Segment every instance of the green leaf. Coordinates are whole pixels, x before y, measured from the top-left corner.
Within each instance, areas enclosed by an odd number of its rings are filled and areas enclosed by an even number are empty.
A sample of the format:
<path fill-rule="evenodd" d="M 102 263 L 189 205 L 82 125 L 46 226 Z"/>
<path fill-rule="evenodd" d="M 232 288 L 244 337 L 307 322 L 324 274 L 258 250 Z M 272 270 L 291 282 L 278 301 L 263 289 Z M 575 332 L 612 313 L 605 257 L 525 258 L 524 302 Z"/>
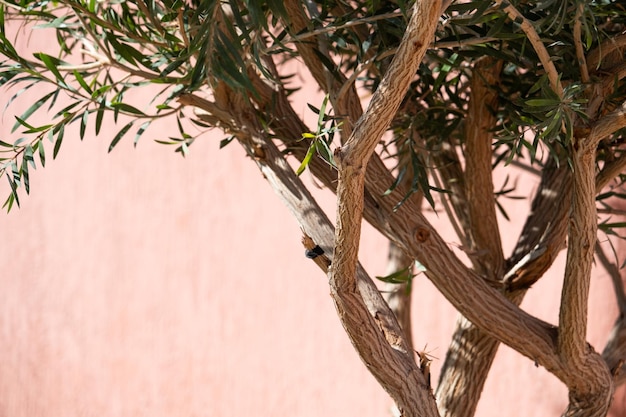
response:
<path fill-rule="evenodd" d="M 93 95 L 93 90 L 86 82 L 83 77 L 78 71 L 74 70 L 73 74 L 77 81 L 80 85 L 89 95 Z"/>
<path fill-rule="evenodd" d="M 108 150 L 109 154 L 121 139 L 129 130 L 133 125 L 135 121 L 133 120 L 125 125 L 117 134 L 113 139 L 109 146 Z"/>
<path fill-rule="evenodd" d="M 135 107 L 123 102 L 111 102 L 110 107 L 117 110 L 122 111 L 136 115 L 141 116 L 145 116 L 145 114 L 140 110 Z"/>
<path fill-rule="evenodd" d="M 26 159 L 23 159 L 22 162 L 20 171 L 22 180 L 24 185 L 24 188 L 27 194 L 29 194 L 30 188 L 29 177 L 28 164 Z"/>
<path fill-rule="evenodd" d="M 89 111 L 85 110 L 81 118 L 79 136 L 82 141 L 84 138 L 85 133 L 89 115 Z"/>
<path fill-rule="evenodd" d="M 96 117 L 95 132 L 96 136 L 99 134 L 101 127 L 104 114 L 106 107 L 106 100 L 103 98 L 100 102 L 100 104 L 97 111 Z"/>
<path fill-rule="evenodd" d="M 408 267 L 386 276 L 376 276 L 377 279 L 387 283 L 398 284 L 402 284 L 409 283 L 415 276 L 410 273 L 410 268 Z"/>
<path fill-rule="evenodd" d="M 137 64 L 133 55 L 135 55 L 131 50 L 133 48 L 119 42 L 118 41 L 113 33 L 106 31 L 106 39 L 113 48 L 117 54 L 125 60 L 132 65 L 137 66 Z"/>
<path fill-rule="evenodd" d="M 64 79 L 57 67 L 57 64 L 60 63 L 58 59 L 44 53 L 36 53 L 35 56 L 37 56 L 44 64 L 53 74 L 61 86 L 74 90 L 66 84 Z"/>
<path fill-rule="evenodd" d="M 226 138 L 221 140 L 219 144 L 219 149 L 221 149 L 223 148 L 233 141 L 235 138 L 236 137 L 232 136 L 228 138 Z"/>
<path fill-rule="evenodd" d="M 26 120 L 38 109 L 56 93 L 52 92 L 45 95 L 38 100 L 27 109 L 21 116 L 17 121 L 12 128 L 11 133 L 15 132 L 15 131 L 20 125 L 24 125 L 22 122 Z"/>
<path fill-rule="evenodd" d="M 14 201 L 16 203 L 18 207 L 20 206 L 19 197 L 17 191 L 18 186 L 17 183 L 12 180 L 8 173 L 7 172 L 7 177 L 11 190 L 11 194 L 3 206 L 3 209 L 8 203 L 8 207 L 7 211 L 10 211 Z"/>
<path fill-rule="evenodd" d="M 40 160 L 42 167 L 45 167 L 45 163 L 46 159 L 45 154 L 44 145 L 42 140 L 40 140 L 37 144 L 37 148 Z"/>
<path fill-rule="evenodd" d="M 64 131 L 65 125 L 61 123 L 58 128 L 57 138 L 54 145 L 53 152 L 53 159 L 55 159 L 58 154 L 59 151 L 64 137 Z"/>
<path fill-rule="evenodd" d="M 302 174 L 310 162 L 310 161 L 316 150 L 315 147 L 314 142 L 312 142 L 308 149 L 308 150 L 300 165 L 296 171 L 296 175 L 298 176 Z"/>
<path fill-rule="evenodd" d="M 320 127 L 324 125 L 324 121 L 326 109 L 329 100 L 329 96 L 330 95 L 326 94 L 322 102 L 322 104 L 318 113 L 318 124 L 317 122 L 318 128 L 318 132 L 319 134 Z"/>
<path fill-rule="evenodd" d="M 333 152 L 330 148 L 326 141 L 320 138 L 315 141 L 315 148 L 325 162 L 326 161 L 330 166 L 337 168 L 334 158 Z"/>
<path fill-rule="evenodd" d="M 152 121 L 150 120 L 145 122 L 139 127 L 139 128 L 136 134 L 133 145 L 136 147 L 138 142 L 140 138 L 147 129 L 151 123 Z"/>
<path fill-rule="evenodd" d="M 560 101 L 559 100 L 547 99 L 531 99 L 526 101 L 525 100 L 525 104 L 532 107 L 554 107 L 559 105 Z"/>

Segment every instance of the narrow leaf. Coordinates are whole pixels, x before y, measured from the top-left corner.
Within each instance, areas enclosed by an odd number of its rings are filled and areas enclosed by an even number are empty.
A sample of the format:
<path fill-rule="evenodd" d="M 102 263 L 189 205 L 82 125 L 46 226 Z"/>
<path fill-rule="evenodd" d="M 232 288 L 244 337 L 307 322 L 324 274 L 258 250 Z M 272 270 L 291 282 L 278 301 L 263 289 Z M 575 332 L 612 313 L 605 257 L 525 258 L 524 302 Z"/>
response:
<path fill-rule="evenodd" d="M 134 121 L 131 121 L 122 128 L 113 139 L 110 145 L 109 144 L 108 152 L 111 152 L 113 149 L 121 139 L 128 131 L 132 126 L 134 123 Z"/>

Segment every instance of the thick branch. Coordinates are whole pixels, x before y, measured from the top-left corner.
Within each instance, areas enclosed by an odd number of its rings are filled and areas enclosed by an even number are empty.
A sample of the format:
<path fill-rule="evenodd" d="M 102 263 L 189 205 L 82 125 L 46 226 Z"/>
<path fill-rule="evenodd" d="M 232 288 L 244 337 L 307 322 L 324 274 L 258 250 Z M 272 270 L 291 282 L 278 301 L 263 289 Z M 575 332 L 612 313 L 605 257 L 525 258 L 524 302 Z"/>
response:
<path fill-rule="evenodd" d="M 351 311 L 359 302 L 360 297 L 356 281 L 356 269 L 363 211 L 364 188 L 366 167 L 376 145 L 389 125 L 399 106 L 434 34 L 441 6 L 440 0 L 419 1 L 414 4 L 414 10 L 405 34 L 395 57 L 373 96 L 367 111 L 358 121 L 347 143 L 335 152 L 337 164 L 339 168 L 339 180 L 337 190 L 338 205 L 337 225 L 335 239 L 335 259 L 331 266 L 330 273 L 331 290 L 340 316 L 348 333 L 354 326 L 357 330 L 362 324 L 348 320 Z M 417 410 L 408 409 L 405 404 L 398 401 L 399 412 L 413 416 Z M 386 380 L 387 385 L 394 382 Z"/>
<path fill-rule="evenodd" d="M 608 409 L 614 388 L 611 377 L 604 361 L 600 362 L 596 354 L 591 354 L 591 349 L 586 342 L 587 316 L 587 307 L 591 274 L 597 229 L 597 223 L 595 201 L 595 169 L 596 143 L 579 138 L 574 138 L 572 158 L 573 162 L 573 180 L 572 213 L 570 217 L 567 260 L 562 291 L 559 318 L 559 330 L 557 342 L 558 354 L 561 359 L 571 370 L 587 376 L 586 384 L 593 384 L 591 387 L 568 382 L 570 402 L 566 415 L 604 415 Z"/>
<path fill-rule="evenodd" d="M 389 125 L 399 106 L 434 34 L 440 8 L 440 1 L 415 2 L 414 12 L 398 51 L 388 71 L 373 96 L 367 111 L 358 121 L 350 138 L 343 148 L 338 148 L 335 153 L 339 171 L 339 180 L 337 189 L 338 203 L 338 215 L 335 245 L 336 262 L 331 266 L 331 285 L 337 292 L 336 297 L 340 298 L 343 293 L 349 294 L 355 291 L 355 270 L 359 244 L 363 203 L 365 169 L 376 145 Z"/>
<path fill-rule="evenodd" d="M 587 61 L 588 65 L 594 72 L 603 67 L 604 59 L 620 49 L 626 48 L 626 34 L 622 34 L 606 40 L 590 52 L 587 57 Z M 613 65 L 613 62 L 609 62 L 605 67 Z M 623 54 L 620 53 L 617 55 L 621 56 Z"/>
<path fill-rule="evenodd" d="M 499 279 L 503 272 L 504 264 L 504 259 L 494 203 L 494 192 L 492 178 L 492 151 L 493 127 L 495 123 L 495 117 L 492 111 L 497 105 L 498 94 L 492 87 L 497 83 L 502 65 L 502 61 L 486 58 L 477 61 L 474 66 L 471 83 L 471 88 L 467 119 L 465 124 L 466 128 L 466 169 L 465 173 L 471 232 L 473 244 L 471 257 L 478 266 L 478 270 L 483 274 L 492 274 L 491 279 Z"/>
<path fill-rule="evenodd" d="M 573 166 L 573 182 L 572 213 L 570 218 L 567 261 L 563 286 L 559 319 L 559 334 L 558 345 L 559 353 L 563 359 L 580 367 L 586 352 L 587 305 L 597 225 L 595 202 L 595 149 L 581 146 L 572 154 Z"/>
<path fill-rule="evenodd" d="M 441 417 L 469 417 L 474 415 L 485 383 L 500 343 L 495 339 L 488 336 L 465 318 L 460 316 L 457 321 L 451 343 L 446 355 L 436 392 L 437 403 Z"/>
<path fill-rule="evenodd" d="M 619 157 L 614 160 L 610 162 L 605 163 L 602 169 L 598 174 L 596 178 L 596 193 L 600 193 L 604 187 L 608 185 L 611 180 L 612 180 L 620 174 L 626 169 L 626 152 L 623 152 Z"/>
<path fill-rule="evenodd" d="M 567 219 L 571 197 L 571 177 L 569 168 L 566 163 L 558 166 L 551 157 L 542 172 L 541 182 L 534 196 L 530 214 L 525 224 L 513 254 L 508 262 L 509 268 L 504 278 L 504 294 L 514 305 L 520 305 L 528 288 L 540 278 L 551 265 L 564 244 L 567 231 Z M 440 411 L 443 416 L 468 416 L 473 414 L 500 342 L 496 339 L 488 336 L 461 316 L 457 323 L 452 342 L 445 360 L 436 394 Z M 457 395 L 461 391 L 465 395 Z"/>
<path fill-rule="evenodd" d="M 403 338 L 403 333 L 394 316 L 375 285 L 358 263 L 355 268 L 356 292 L 358 296 L 347 300 L 348 307 L 339 315 L 355 347 L 368 368 L 396 402 L 400 409 L 412 410 L 412 415 L 437 416 L 434 399 L 424 376 L 415 361 L 413 352 Z M 184 98 L 192 104 L 208 112 L 214 111 L 221 116 L 230 115 L 223 123 L 238 139 L 259 167 L 264 176 L 298 221 L 305 234 L 324 250 L 324 258 L 331 262 L 334 256 L 332 246 L 334 231 L 330 221 L 271 140 L 261 134 L 262 130 L 253 111 L 241 97 L 222 85 L 216 88 L 216 104 L 193 96 Z M 318 263 L 323 269 L 329 263 Z"/>
<path fill-rule="evenodd" d="M 565 161 L 558 164 L 551 157 L 543 168 L 541 181 L 533 199 L 530 214 L 527 219 L 512 255 L 508 260 L 508 269 L 503 280 L 508 291 L 515 291 L 529 288 L 547 271 L 560 251 L 564 248 L 567 234 L 568 216 L 571 205 L 571 187 L 572 181 L 571 170 Z"/>
<path fill-rule="evenodd" d="M 626 127 L 626 102 L 624 102 L 616 109 L 600 118 L 593 125 L 588 140 L 597 144 L 601 140 L 620 129 Z"/>

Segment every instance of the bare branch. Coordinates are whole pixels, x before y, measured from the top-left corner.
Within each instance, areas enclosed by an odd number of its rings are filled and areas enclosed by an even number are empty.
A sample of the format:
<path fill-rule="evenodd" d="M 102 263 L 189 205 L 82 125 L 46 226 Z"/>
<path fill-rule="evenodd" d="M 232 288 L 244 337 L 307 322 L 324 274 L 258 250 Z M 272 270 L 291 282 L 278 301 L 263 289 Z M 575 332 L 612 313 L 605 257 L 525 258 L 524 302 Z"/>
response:
<path fill-rule="evenodd" d="M 593 143 L 585 142 L 580 138 L 574 138 L 572 159 L 573 163 L 573 181 L 572 212 L 569 224 L 568 249 L 559 316 L 558 351 L 560 358 L 574 370 L 578 369 L 582 373 L 589 370 L 589 349 L 586 341 L 587 319 L 587 308 L 593 256 L 596 239 L 597 222 L 595 204 L 595 161 L 596 149 Z M 577 402 L 588 401 L 590 406 L 599 406 L 600 397 L 597 402 L 591 401 L 587 398 L 589 393 L 575 385 L 569 385 L 570 393 L 570 408 L 578 408 Z M 605 389 L 610 398 L 613 388 L 610 383 Z M 596 374 L 594 379 L 600 377 Z"/>
<path fill-rule="evenodd" d="M 583 47 L 582 40 L 582 16 L 586 3 L 580 2 L 577 6 L 573 31 L 573 35 L 576 54 L 581 75 L 581 81 L 584 83 L 588 83 L 590 79 L 589 73 Z"/>
<path fill-rule="evenodd" d="M 530 41 L 542 64 L 548 76 L 552 90 L 561 98 L 563 98 L 563 90 L 557 70 L 546 48 L 532 23 L 517 10 L 511 3 L 505 2 L 502 0 L 496 0 L 494 4 L 501 6 L 511 19 L 517 22 L 520 22 L 520 27 Z"/>
<path fill-rule="evenodd" d="M 595 181 L 594 172 L 595 156 L 594 152 L 588 151 L 584 153 L 580 151 L 573 156 L 574 172 L 574 183 L 572 207 L 572 213 L 569 227 L 568 252 L 559 319 L 559 353 L 567 360 L 582 366 L 582 362 L 586 348 L 587 307 L 590 275 L 593 258 L 593 249 L 595 245 L 597 225 L 595 207 Z"/>
<path fill-rule="evenodd" d="M 370 370 L 400 407 L 425 416 L 435 417 L 437 413 L 434 398 L 428 388 L 424 377 L 416 363 L 413 352 L 404 339 L 402 331 L 389 307 L 361 265 L 357 264 L 355 269 L 356 287 L 355 297 L 349 299 L 350 306 L 340 317 L 355 347 Z M 217 87 L 220 91 L 216 95 L 221 101 L 214 103 L 195 97 L 184 96 L 190 105 L 195 105 L 212 114 L 229 115 L 222 123 L 226 126 L 232 126 L 232 131 L 259 167 L 264 176 L 296 218 L 307 238 L 321 247 L 324 253 L 317 264 L 325 271 L 330 262 L 334 262 L 333 243 L 334 230 L 330 221 L 271 140 L 261 134 L 262 130 L 253 114 L 253 110 L 246 105 L 246 101 L 222 85 Z M 219 111 L 223 109 L 228 109 L 227 114 Z"/>
<path fill-rule="evenodd" d="M 609 135 L 625 127 L 626 127 L 626 102 L 624 102 L 616 109 L 597 120 L 592 126 L 591 131 L 587 140 L 596 145 L 601 140 L 605 138 Z"/>
<path fill-rule="evenodd" d="M 446 355 L 436 392 L 437 404 L 442 417 L 467 416 L 473 416 L 500 342 L 488 336 L 465 318 L 460 316 L 457 321 L 452 341 Z"/>
<path fill-rule="evenodd" d="M 484 274 L 491 273 L 494 280 L 500 278 L 504 267 L 504 259 L 494 203 L 495 199 L 492 178 L 492 151 L 493 127 L 496 121 L 492 109 L 496 108 L 498 96 L 493 87 L 498 81 L 500 71 L 502 67 L 502 61 L 486 58 L 477 61 L 474 66 L 471 82 L 470 96 L 467 119 L 465 125 L 466 145 L 465 149 L 466 159 L 465 181 L 470 221 L 470 230 L 473 245 L 470 249 L 474 255 L 470 256 L 480 272 Z"/>
<path fill-rule="evenodd" d="M 601 68 L 604 58 L 610 55 L 617 50 L 626 47 L 626 34 L 622 34 L 609 39 L 608 39 L 602 43 L 590 52 L 587 56 L 587 64 L 594 72 Z"/>
<path fill-rule="evenodd" d="M 596 193 L 600 193 L 605 186 L 609 184 L 609 182 L 623 172 L 626 167 L 626 152 L 623 152 L 619 157 L 614 160 L 610 162 L 605 163 L 602 169 L 598 174 L 596 178 Z"/>
<path fill-rule="evenodd" d="M 399 106 L 434 34 L 441 6 L 441 0 L 415 2 L 413 13 L 397 53 L 374 95 L 367 110 L 356 124 L 349 139 L 343 147 L 336 150 L 335 155 L 339 171 L 339 180 L 337 188 L 338 210 L 335 238 L 335 258 L 330 269 L 331 292 L 339 314 L 348 332 L 354 327 L 363 327 L 362 323 L 349 321 L 350 313 L 361 299 L 356 279 L 358 252 L 363 211 L 364 189 L 366 167 L 376 145 L 389 125 Z M 408 409 L 401 399 L 396 399 L 400 412 L 412 416 L 416 411 Z M 403 380 L 387 383 L 404 384 Z"/>
<path fill-rule="evenodd" d="M 510 291 L 516 291 L 522 289 L 527 289 L 543 276 L 559 253 L 564 247 L 567 234 L 568 215 L 571 205 L 571 171 L 565 162 L 558 164 L 551 157 L 542 171 L 541 181 L 533 199 L 531 207 L 531 212 L 525 223 L 512 255 L 507 261 L 508 269 L 503 279 L 506 288 Z"/>

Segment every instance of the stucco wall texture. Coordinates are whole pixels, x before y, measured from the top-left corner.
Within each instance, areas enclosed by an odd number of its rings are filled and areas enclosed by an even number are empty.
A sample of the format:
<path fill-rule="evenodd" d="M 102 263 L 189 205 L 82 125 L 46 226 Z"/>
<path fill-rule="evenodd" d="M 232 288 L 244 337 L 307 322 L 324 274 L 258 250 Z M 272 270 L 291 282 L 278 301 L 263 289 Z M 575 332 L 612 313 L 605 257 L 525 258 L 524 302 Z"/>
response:
<path fill-rule="evenodd" d="M 198 139 L 186 160 L 173 153 L 173 149 L 153 143 L 151 138 L 165 138 L 170 127 L 162 125 L 146 134 L 134 150 L 131 137 L 122 141 L 111 154 L 107 154 L 108 143 L 120 127 L 107 126 L 98 138 L 88 137 L 81 143 L 76 132 L 67 134 L 59 157 L 31 173 L 31 196 L 22 195 L 21 208 L 0 215 L 2 242 L 0 257 L 0 417 L 257 416 L 390 416 L 390 400 L 359 360 L 335 314 L 326 278 L 303 254 L 298 226 L 236 143 L 218 151 L 219 134 Z M 477 413 L 481 417 L 558 415 L 565 407 L 568 392 L 553 376 L 504 346 L 498 354 Z M 414 320 L 415 346 L 431 352 L 436 382 L 457 314 L 422 275 L 414 281 Z M 616 315 L 610 280 L 601 270 L 592 283 L 589 341 L 601 350 Z M 522 306 L 547 321 L 556 322 L 563 264 L 562 256 L 551 272 L 532 289 Z M 384 275 L 386 243 L 366 225 L 360 257 L 372 275 Z M 511 251 L 529 201 L 516 201 L 508 209 L 513 222 L 500 221 L 507 253 Z M 2 139 L 7 141 L 13 120 L 10 110 L 2 116 Z M 332 197 L 319 190 L 324 205 L 334 212 Z M 527 190 L 537 186 L 531 179 L 519 183 Z M 430 216 L 447 233 L 440 217 Z M 623 406 L 625 400 L 619 394 L 614 402 Z M 6 184 L 1 185 L 3 199 L 7 194 Z"/>

